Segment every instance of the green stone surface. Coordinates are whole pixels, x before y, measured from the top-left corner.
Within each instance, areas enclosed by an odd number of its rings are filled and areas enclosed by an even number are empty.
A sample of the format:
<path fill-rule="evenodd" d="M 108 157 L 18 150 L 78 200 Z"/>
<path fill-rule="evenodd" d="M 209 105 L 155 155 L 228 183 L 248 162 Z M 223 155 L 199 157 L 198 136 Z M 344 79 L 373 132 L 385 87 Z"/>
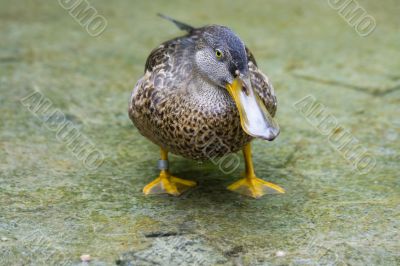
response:
<path fill-rule="evenodd" d="M 93 265 L 400 265 L 400 108 L 400 7 L 397 1 L 358 0 L 359 5 L 376 20 L 376 29 L 366 37 L 361 37 L 329 3 L 334 1 L 152 1 L 90 1 L 91 5 L 108 21 L 107 29 L 97 37 L 91 37 L 83 26 L 59 4 L 75 1 L 22 1 L 0 0 L 0 265 L 78 265 L 82 254 L 90 254 Z M 281 127 L 281 135 L 273 143 L 257 140 L 253 143 L 254 161 L 258 177 L 282 185 L 288 192 L 281 195 L 269 195 L 255 201 L 230 192 L 224 188 L 240 177 L 243 165 L 230 174 L 224 174 L 218 165 L 211 162 L 200 163 L 171 155 L 172 172 L 178 176 L 198 181 L 199 186 L 181 197 L 158 196 L 146 197 L 140 192 L 143 186 L 157 176 L 158 148 L 139 134 L 127 117 L 127 103 L 134 84 L 142 74 L 147 55 L 157 44 L 183 33 L 171 24 L 155 16 L 158 11 L 197 26 L 214 23 L 230 26 L 243 39 L 256 56 L 259 66 L 273 81 L 278 98 L 277 119 Z M 88 162 L 78 158 L 56 131 L 68 120 L 105 158 L 97 169 L 88 169 Z M 346 156 L 345 149 L 357 145 L 334 145 L 332 138 L 348 131 L 359 148 L 366 151 L 372 163 L 365 166 Z M 67 119 L 51 119 L 51 113 L 34 111 L 33 102 L 20 101 L 37 90 Z M 309 105 L 294 105 L 309 95 L 323 110 L 323 114 L 308 113 Z M 325 117 L 335 118 L 339 128 L 317 129 Z"/>

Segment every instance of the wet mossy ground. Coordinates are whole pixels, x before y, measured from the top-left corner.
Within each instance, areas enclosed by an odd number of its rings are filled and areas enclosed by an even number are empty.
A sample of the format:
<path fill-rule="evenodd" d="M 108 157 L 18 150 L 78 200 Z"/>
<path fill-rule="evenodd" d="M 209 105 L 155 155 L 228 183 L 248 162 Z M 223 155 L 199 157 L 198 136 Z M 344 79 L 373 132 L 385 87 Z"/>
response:
<path fill-rule="evenodd" d="M 108 26 L 100 36 L 92 38 L 57 1 L 22 1 L 0 0 L 0 9 L 0 265 L 26 265 L 79 264 L 81 254 L 90 254 L 94 265 L 158 265 L 370 265 L 400 265 L 400 166 L 399 161 L 400 135 L 399 105 L 400 101 L 400 55 L 399 6 L 397 1 L 357 1 L 376 21 L 376 30 L 366 37 L 362 37 L 325 1 L 253 1 L 249 2 L 213 1 L 89 1 L 108 22 Z M 131 89 L 142 74 L 146 57 L 153 48 L 163 41 L 181 34 L 174 26 L 154 16 L 159 11 L 197 26 L 213 23 L 229 26 L 239 34 L 256 56 L 259 65 L 273 81 L 279 101 L 277 119 L 281 127 L 281 135 L 273 142 L 255 141 L 253 147 L 257 176 L 282 185 L 288 192 L 282 195 L 271 195 L 255 200 L 231 193 L 224 188 L 239 178 L 244 166 L 229 174 L 224 174 L 213 162 L 200 163 L 173 156 L 171 160 L 173 174 L 198 181 L 198 187 L 179 198 L 166 196 L 146 197 L 141 193 L 142 187 L 157 175 L 158 149 L 138 133 L 127 117 L 127 104 Z M 40 91 L 104 156 L 104 162 L 96 169 L 89 169 L 44 122 L 46 115 L 35 116 L 20 100 L 34 91 Z M 338 125 L 351 134 L 377 163 L 362 175 L 353 165 L 312 122 L 298 109 L 295 104 L 309 95 L 337 120 Z"/>

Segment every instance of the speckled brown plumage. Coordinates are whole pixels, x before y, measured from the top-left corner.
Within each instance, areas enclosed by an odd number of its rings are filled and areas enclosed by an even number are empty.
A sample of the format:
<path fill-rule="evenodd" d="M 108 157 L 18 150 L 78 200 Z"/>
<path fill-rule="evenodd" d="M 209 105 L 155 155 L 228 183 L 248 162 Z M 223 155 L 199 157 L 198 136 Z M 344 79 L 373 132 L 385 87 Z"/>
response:
<path fill-rule="evenodd" d="M 246 134 L 241 127 L 238 111 L 233 100 L 225 88 L 213 87 L 192 72 L 193 66 L 189 58 L 192 54 L 196 42 L 206 27 L 193 30 L 187 35 L 165 42 L 151 52 L 146 63 L 144 76 L 139 80 L 133 90 L 129 104 L 129 116 L 142 135 L 161 147 L 173 153 L 189 158 L 202 160 L 238 151 L 253 138 Z M 268 79 L 258 68 L 255 60 L 250 51 L 246 48 L 248 64 L 252 85 L 255 91 L 262 100 L 271 115 L 275 115 L 277 103 L 272 86 Z"/>

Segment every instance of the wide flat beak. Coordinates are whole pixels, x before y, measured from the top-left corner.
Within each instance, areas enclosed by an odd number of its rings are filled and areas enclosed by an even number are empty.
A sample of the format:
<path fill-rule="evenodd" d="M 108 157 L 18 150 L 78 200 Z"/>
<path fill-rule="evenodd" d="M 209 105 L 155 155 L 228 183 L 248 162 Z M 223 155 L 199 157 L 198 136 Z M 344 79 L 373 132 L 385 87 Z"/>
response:
<path fill-rule="evenodd" d="M 257 94 L 253 90 L 251 85 L 250 78 L 240 77 L 235 79 L 232 83 L 227 85 L 226 87 L 234 101 L 238 109 L 243 130 L 249 135 L 271 141 L 277 137 L 280 131 L 278 124 L 274 120 Z"/>

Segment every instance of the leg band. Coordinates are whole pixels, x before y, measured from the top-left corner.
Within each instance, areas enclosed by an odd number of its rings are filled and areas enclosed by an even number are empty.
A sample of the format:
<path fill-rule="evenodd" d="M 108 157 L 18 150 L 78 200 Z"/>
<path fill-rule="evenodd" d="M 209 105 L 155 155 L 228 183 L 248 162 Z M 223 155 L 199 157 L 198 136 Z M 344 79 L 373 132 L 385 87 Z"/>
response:
<path fill-rule="evenodd" d="M 158 166 L 159 170 L 168 170 L 169 166 L 169 164 L 168 160 L 159 160 L 158 162 Z"/>

